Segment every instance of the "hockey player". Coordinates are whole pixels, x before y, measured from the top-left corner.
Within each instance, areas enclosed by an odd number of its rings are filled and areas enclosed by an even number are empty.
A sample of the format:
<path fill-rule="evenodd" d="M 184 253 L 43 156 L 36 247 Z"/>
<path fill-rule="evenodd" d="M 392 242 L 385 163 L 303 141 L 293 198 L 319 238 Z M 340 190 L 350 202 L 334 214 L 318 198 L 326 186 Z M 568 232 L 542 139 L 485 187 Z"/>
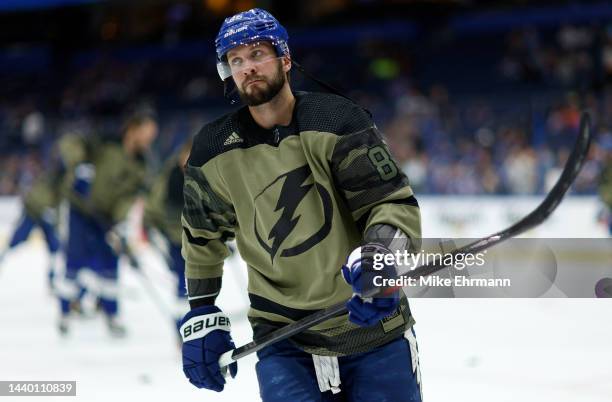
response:
<path fill-rule="evenodd" d="M 413 249 L 421 235 L 419 206 L 404 174 L 398 168 L 367 111 L 345 98 L 330 94 L 292 92 L 287 76 L 292 66 L 286 31 L 270 13 L 254 8 L 225 20 L 215 41 L 219 73 L 227 85 L 233 85 L 246 106 L 205 125 L 196 138 L 185 171 L 183 223 L 183 250 L 191 311 L 184 317 L 181 329 L 183 340 L 183 371 L 194 386 L 221 392 L 225 382 L 218 364 L 219 355 L 233 348 L 229 320 L 214 303 L 221 287 L 223 260 L 229 254 L 225 242 L 235 237 L 240 254 L 248 265 L 249 319 L 256 338 L 324 308 L 350 298 L 347 315 L 337 317 L 259 351 L 256 370 L 263 401 L 318 401 L 339 398 L 351 401 L 421 401 L 418 360 L 411 313 L 405 296 L 399 292 L 385 298 L 361 299 L 362 289 L 368 284 L 359 280 L 373 253 L 388 254 L 390 250 Z M 228 366 L 232 377 L 237 374 L 237 363 Z"/>
<path fill-rule="evenodd" d="M 177 330 L 181 319 L 188 309 L 185 285 L 185 263 L 181 253 L 181 244 L 182 234 L 181 215 L 183 204 L 184 167 L 190 152 L 192 143 L 191 138 L 182 146 L 176 154 L 169 158 L 161 172 L 154 182 L 147 198 L 144 210 L 144 225 L 149 237 L 150 242 L 163 253 L 170 270 L 177 276 L 176 296 L 177 300 L 176 311 L 176 320 Z"/>
<path fill-rule="evenodd" d="M 143 186 L 145 177 L 145 165 L 144 154 L 149 148 L 157 133 L 157 124 L 154 117 L 149 112 L 137 112 L 126 119 L 122 131 L 121 142 L 105 141 L 94 138 L 81 138 L 81 147 L 68 156 L 72 158 L 65 179 L 66 197 L 69 203 L 68 224 L 68 237 L 66 247 L 66 274 L 58 286 L 58 292 L 62 314 L 59 327 L 61 333 L 68 332 L 68 315 L 71 301 L 79 296 L 77 277 L 81 268 L 90 268 L 96 275 L 99 304 L 106 316 L 109 329 L 113 335 L 122 336 L 125 330 L 118 320 L 118 255 L 122 250 L 125 233 L 124 220 L 136 196 Z"/>
<path fill-rule="evenodd" d="M 599 193 L 602 200 L 606 206 L 608 211 L 607 215 L 608 217 L 609 234 L 612 235 L 612 137 L 608 136 L 601 142 L 600 145 L 605 154 L 603 162 L 602 173 L 601 171 Z"/>
<path fill-rule="evenodd" d="M 44 236 L 49 254 L 48 283 L 51 289 L 54 287 L 54 276 L 60 262 L 61 258 L 60 242 L 58 238 L 56 228 L 58 217 L 58 205 L 60 200 L 59 187 L 61 180 L 61 172 L 57 169 L 53 168 L 36 179 L 31 187 L 25 194 L 23 198 L 23 212 L 18 224 L 15 229 L 8 245 L 7 249 L 0 253 L 0 263 L 7 252 L 11 250 L 28 239 L 33 229 L 37 227 L 40 228 Z"/>

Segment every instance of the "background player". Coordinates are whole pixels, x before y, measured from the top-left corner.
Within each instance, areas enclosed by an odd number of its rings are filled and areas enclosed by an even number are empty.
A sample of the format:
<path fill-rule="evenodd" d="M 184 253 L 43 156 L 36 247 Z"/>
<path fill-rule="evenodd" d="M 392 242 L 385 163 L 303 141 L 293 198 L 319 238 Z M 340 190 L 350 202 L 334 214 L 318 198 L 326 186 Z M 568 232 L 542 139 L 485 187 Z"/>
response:
<path fill-rule="evenodd" d="M 118 320 L 118 256 L 125 246 L 126 226 L 123 222 L 137 195 L 144 185 L 146 172 L 145 155 L 157 134 L 157 124 L 154 116 L 147 111 L 133 113 L 125 121 L 121 130 L 122 134 L 120 141 L 111 141 L 93 137 L 82 139 L 81 148 L 78 154 L 83 158 L 73 160 L 66 176 L 66 196 L 69 202 L 69 211 L 68 236 L 66 248 L 66 272 L 58 289 L 61 311 L 61 317 L 59 327 L 61 333 L 68 332 L 68 315 L 70 308 L 70 303 L 78 297 L 80 292 L 77 280 L 78 273 L 83 268 L 90 268 L 96 275 L 99 304 L 106 317 L 109 330 L 115 335 L 123 335 L 126 329 Z"/>
<path fill-rule="evenodd" d="M 27 240 L 35 227 L 41 228 L 49 253 L 48 283 L 50 288 L 54 288 L 54 281 L 55 273 L 61 263 L 61 248 L 56 229 L 58 222 L 58 208 L 61 197 L 59 191 L 62 175 L 59 168 L 53 168 L 34 181 L 32 186 L 23 197 L 23 211 L 19 222 L 14 230 L 7 248 L 0 253 L 0 264 L 8 252 Z"/>
<path fill-rule="evenodd" d="M 183 204 L 184 167 L 190 152 L 192 143 L 191 138 L 181 146 L 178 152 L 169 158 L 153 184 L 145 203 L 143 222 L 151 243 L 163 254 L 168 267 L 175 275 L 177 280 L 175 317 L 177 328 L 182 317 L 188 309 L 185 285 L 185 263 L 181 253 L 181 242 L 182 234 L 181 215 Z"/>

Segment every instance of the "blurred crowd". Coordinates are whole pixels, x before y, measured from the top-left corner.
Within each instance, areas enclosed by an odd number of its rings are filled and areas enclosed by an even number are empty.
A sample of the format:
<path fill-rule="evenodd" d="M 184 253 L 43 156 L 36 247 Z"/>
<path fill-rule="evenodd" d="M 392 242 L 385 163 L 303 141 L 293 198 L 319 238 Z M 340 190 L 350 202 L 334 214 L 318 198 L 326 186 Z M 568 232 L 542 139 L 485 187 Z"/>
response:
<path fill-rule="evenodd" d="M 447 38 L 440 42 L 426 44 L 365 42 L 356 44 L 351 48 L 292 48 L 293 55 L 314 75 L 340 88 L 356 101 L 370 110 L 402 168 L 406 171 L 417 194 L 538 194 L 547 191 L 556 180 L 571 149 L 579 123 L 581 109 L 592 112 L 600 139 L 612 135 L 612 25 L 567 26 L 550 30 L 520 29 L 489 40 L 478 41 L 473 38 Z M 155 149 L 160 161 L 206 122 L 236 106 L 223 99 L 223 85 L 216 75 L 213 57 L 206 57 L 195 49 L 191 58 L 175 57 L 165 49 L 164 57 L 131 52 L 128 57 L 101 51 L 82 54 L 56 68 L 33 72 L 15 72 L 0 79 L 0 195 L 16 194 L 27 187 L 45 167 L 53 141 L 66 132 L 111 132 L 116 129 L 122 108 L 142 101 L 155 107 L 159 114 L 160 132 Z M 580 194 L 594 194 L 605 151 L 595 145 L 573 191 Z M 296 88 L 321 90 L 296 72 L 291 75 Z"/>

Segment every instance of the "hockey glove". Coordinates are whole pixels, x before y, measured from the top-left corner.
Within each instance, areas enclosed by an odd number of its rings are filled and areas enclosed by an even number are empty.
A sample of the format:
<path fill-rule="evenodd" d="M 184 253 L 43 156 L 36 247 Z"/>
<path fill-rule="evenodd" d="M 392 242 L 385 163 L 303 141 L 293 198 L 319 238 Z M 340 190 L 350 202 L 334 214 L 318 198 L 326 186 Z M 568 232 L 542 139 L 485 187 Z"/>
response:
<path fill-rule="evenodd" d="M 96 174 L 95 165 L 88 163 L 82 163 L 77 165 L 75 169 L 75 176 L 73 184 L 73 189 L 79 196 L 84 197 L 89 196 L 91 189 L 91 184 L 92 184 Z"/>
<path fill-rule="evenodd" d="M 204 388 L 220 392 L 224 389 L 225 379 L 219 365 L 219 358 L 223 353 L 236 348 L 230 336 L 230 322 L 227 316 L 216 306 L 203 306 L 194 309 L 187 313 L 180 323 L 180 332 L 183 342 L 182 348 L 183 370 L 186 376 L 192 384 L 199 388 Z M 228 366 L 232 379 L 237 373 L 237 363 L 235 362 Z"/>
<path fill-rule="evenodd" d="M 362 294 L 374 288 L 374 277 L 379 276 L 383 278 L 393 278 L 396 274 L 395 264 L 390 265 L 378 260 L 375 267 L 374 262 L 374 256 L 390 254 L 390 250 L 382 245 L 374 243 L 369 243 L 354 250 L 349 256 L 346 263 L 342 268 L 343 279 L 353 288 L 353 297 L 348 301 L 347 306 L 350 321 L 362 327 L 372 326 L 382 319 L 395 311 L 399 304 L 399 291 L 383 297 L 363 298 Z"/>

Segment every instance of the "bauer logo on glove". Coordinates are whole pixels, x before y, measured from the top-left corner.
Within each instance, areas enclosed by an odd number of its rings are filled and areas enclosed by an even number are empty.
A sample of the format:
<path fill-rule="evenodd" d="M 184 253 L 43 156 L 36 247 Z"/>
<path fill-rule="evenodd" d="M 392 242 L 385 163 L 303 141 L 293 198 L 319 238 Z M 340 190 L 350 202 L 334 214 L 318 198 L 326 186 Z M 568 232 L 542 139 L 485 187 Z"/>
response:
<path fill-rule="evenodd" d="M 182 351 L 183 359 L 183 370 L 185 375 L 193 385 L 199 388 L 204 388 L 218 392 L 222 391 L 226 382 L 225 377 L 225 368 L 221 368 L 219 364 L 220 355 L 235 348 L 234 344 L 230 335 L 230 320 L 218 307 L 211 305 L 196 308 L 187 313 L 180 325 L 180 333 L 183 339 Z M 237 373 L 237 363 L 235 362 L 228 366 L 230 374 L 233 378 Z"/>
<path fill-rule="evenodd" d="M 196 334 L 200 336 L 204 336 L 206 334 L 197 334 L 200 331 L 204 329 L 211 330 L 211 328 L 218 329 L 225 329 L 226 327 L 229 332 L 230 327 L 230 323 L 229 318 L 223 315 L 210 315 L 203 319 L 197 319 L 196 321 L 190 322 L 191 320 L 184 324 L 182 328 L 182 335 L 184 339 L 188 339 L 192 334 Z"/>

